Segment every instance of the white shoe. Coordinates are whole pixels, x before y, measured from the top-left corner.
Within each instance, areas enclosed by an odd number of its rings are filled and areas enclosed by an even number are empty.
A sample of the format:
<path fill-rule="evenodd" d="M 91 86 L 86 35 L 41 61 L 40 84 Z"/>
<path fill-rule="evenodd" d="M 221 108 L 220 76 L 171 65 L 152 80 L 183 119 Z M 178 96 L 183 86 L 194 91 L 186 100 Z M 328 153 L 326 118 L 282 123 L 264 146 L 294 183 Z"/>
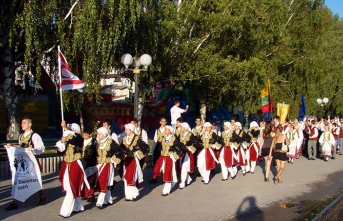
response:
<path fill-rule="evenodd" d="M 185 188 L 185 183 L 180 183 L 179 185 L 179 189 L 181 189 Z"/>
<path fill-rule="evenodd" d="M 187 186 L 188 185 L 192 182 L 192 179 L 190 177 L 187 182 Z"/>

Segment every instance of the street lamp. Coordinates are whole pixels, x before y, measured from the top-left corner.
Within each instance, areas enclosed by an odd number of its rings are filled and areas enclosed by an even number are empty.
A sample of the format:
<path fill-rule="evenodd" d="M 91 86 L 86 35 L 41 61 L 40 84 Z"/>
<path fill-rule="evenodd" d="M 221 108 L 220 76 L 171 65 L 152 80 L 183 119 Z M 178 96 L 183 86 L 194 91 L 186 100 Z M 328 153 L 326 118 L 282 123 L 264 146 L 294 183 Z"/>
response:
<path fill-rule="evenodd" d="M 321 115 L 324 115 L 322 113 L 322 109 L 324 105 L 326 105 L 329 101 L 329 99 L 325 97 L 326 98 L 320 99 L 322 98 L 319 98 L 316 100 L 319 106 L 320 104 L 321 107 Z"/>
<path fill-rule="evenodd" d="M 138 118 L 138 96 L 139 92 L 138 81 L 138 74 L 142 71 L 146 71 L 148 70 L 148 66 L 151 64 L 152 60 L 151 56 L 147 54 L 143 54 L 140 58 L 136 57 L 132 57 L 130 54 L 126 53 L 121 57 L 121 61 L 122 63 L 125 67 L 125 71 L 129 70 L 133 71 L 134 75 L 135 86 L 134 107 L 134 116 L 137 120 Z M 134 69 L 130 69 L 129 66 L 133 64 Z M 143 66 L 143 68 L 139 67 Z"/>

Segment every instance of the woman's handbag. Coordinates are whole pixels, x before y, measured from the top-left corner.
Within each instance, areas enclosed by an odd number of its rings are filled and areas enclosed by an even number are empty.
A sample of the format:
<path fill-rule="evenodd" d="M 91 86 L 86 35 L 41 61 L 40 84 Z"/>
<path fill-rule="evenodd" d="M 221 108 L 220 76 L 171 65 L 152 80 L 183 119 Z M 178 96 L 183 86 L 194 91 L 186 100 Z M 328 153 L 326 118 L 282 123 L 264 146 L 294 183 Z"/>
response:
<path fill-rule="evenodd" d="M 286 141 L 285 140 L 282 144 L 281 152 L 285 153 L 288 152 L 289 152 L 289 148 L 287 144 L 286 145 Z"/>

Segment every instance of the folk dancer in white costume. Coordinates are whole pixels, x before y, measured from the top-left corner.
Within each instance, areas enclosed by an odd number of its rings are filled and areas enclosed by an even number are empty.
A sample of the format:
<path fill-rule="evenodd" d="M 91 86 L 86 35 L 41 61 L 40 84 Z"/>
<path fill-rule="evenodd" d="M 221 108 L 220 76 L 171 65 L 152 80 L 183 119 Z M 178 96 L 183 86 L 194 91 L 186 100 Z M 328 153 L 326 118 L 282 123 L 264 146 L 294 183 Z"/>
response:
<path fill-rule="evenodd" d="M 183 150 L 180 143 L 174 134 L 174 130 L 171 126 L 167 125 L 165 128 L 165 135 L 162 141 L 162 147 L 160 156 L 157 160 L 154 168 L 153 179 L 151 180 L 156 180 L 160 173 L 163 173 L 163 177 L 164 187 L 162 191 L 162 196 L 166 196 L 170 194 L 171 189 L 174 187 L 177 182 L 176 167 L 176 162 L 179 158 L 179 157 Z"/>
<path fill-rule="evenodd" d="M 260 147 L 258 143 L 258 138 L 260 134 L 259 126 L 257 122 L 256 121 L 252 121 L 250 124 L 250 128 L 249 129 L 248 134 L 251 138 L 251 142 L 249 147 L 246 152 L 247 160 L 247 162 L 246 171 L 250 171 L 253 175 L 256 167 L 256 163 L 259 159 Z"/>
<path fill-rule="evenodd" d="M 139 190 L 136 186 L 137 181 L 139 184 L 143 182 L 143 175 L 142 170 L 140 164 L 140 159 L 144 158 L 147 153 L 148 153 L 150 149 L 148 145 L 143 141 L 140 138 L 136 133 L 136 127 L 130 123 L 125 125 L 125 131 L 126 135 L 122 141 L 121 146 L 125 151 L 125 156 L 123 162 L 123 172 L 122 179 L 124 183 L 124 187 L 125 191 L 126 201 L 135 201 L 139 194 Z"/>
<path fill-rule="evenodd" d="M 251 139 L 249 135 L 242 130 L 242 126 L 240 122 L 236 122 L 234 126 L 235 127 L 235 131 L 232 136 L 231 141 L 234 149 L 237 150 L 236 152 L 238 156 L 238 165 L 241 167 L 243 176 L 245 176 L 247 172 L 251 172 L 246 170 L 247 160 L 247 154 L 246 152 L 249 146 Z"/>
<path fill-rule="evenodd" d="M 219 161 L 221 165 L 222 179 L 222 181 L 226 181 L 228 178 L 229 172 L 232 179 L 235 179 L 237 172 L 238 157 L 235 152 L 233 148 L 233 146 L 231 146 L 231 138 L 234 131 L 230 122 L 224 122 L 224 131 L 221 133 L 223 141 L 223 146 L 220 151 Z"/>
<path fill-rule="evenodd" d="M 297 118 L 295 118 L 294 121 L 294 127 L 296 130 L 298 136 L 297 143 L 297 150 L 296 159 L 298 159 L 301 155 L 302 157 L 302 146 L 304 138 L 303 130 L 304 128 L 302 124 L 302 122 L 301 124 Z"/>
<path fill-rule="evenodd" d="M 97 164 L 98 172 L 96 186 L 96 190 L 100 192 L 97 199 L 96 206 L 101 209 L 105 206 L 112 205 L 113 203 L 112 199 L 111 192 L 113 186 L 114 172 L 114 168 L 120 163 L 124 156 L 125 151 L 110 137 L 108 129 L 104 127 L 102 127 L 97 130 L 97 140 L 96 144 L 97 154 Z"/>
<path fill-rule="evenodd" d="M 298 142 L 297 140 L 299 139 L 298 134 L 293 124 L 290 124 L 289 127 L 289 129 L 287 133 L 287 136 L 290 142 L 289 146 L 288 144 L 289 150 L 287 153 L 288 158 L 288 162 L 292 164 L 294 163 L 294 158 L 297 158 L 298 156 L 297 146 Z"/>
<path fill-rule="evenodd" d="M 155 131 L 152 148 L 153 156 L 153 165 L 155 165 L 157 160 L 159 157 L 161 153 L 162 145 L 162 141 L 165 135 L 165 127 L 167 123 L 167 121 L 165 117 L 160 117 L 160 127 L 157 129 Z M 150 180 L 149 182 L 155 183 L 158 181 L 154 180 Z"/>
<path fill-rule="evenodd" d="M 84 211 L 84 207 L 82 204 L 81 197 L 87 197 L 91 196 L 92 192 L 90 191 L 90 187 L 80 159 L 81 159 L 83 144 L 83 139 L 81 135 L 80 136 L 81 130 L 78 124 L 74 123 L 69 126 L 71 130 L 70 131 L 65 122 L 66 121 L 62 121 L 61 125 L 63 129 L 63 135 L 62 140 L 56 143 L 57 150 L 64 155 L 64 160 L 61 167 L 59 176 L 59 180 L 61 183 L 63 192 L 66 192 L 66 195 L 63 201 L 60 211 L 60 216 L 66 218 L 70 217 L 72 212 L 80 212 Z"/>
<path fill-rule="evenodd" d="M 188 123 L 184 122 L 185 123 L 181 123 L 181 133 L 179 138 L 180 142 L 183 146 L 184 151 L 180 159 L 181 165 L 181 181 L 178 188 L 182 189 L 187 185 L 191 184 L 192 179 L 189 174 L 193 174 L 194 170 L 194 155 L 193 155 L 199 146 L 200 144 L 200 139 L 192 134 L 190 127 Z"/>
<path fill-rule="evenodd" d="M 204 130 L 201 136 L 202 144 L 202 149 L 197 156 L 198 162 L 197 161 L 198 170 L 202 178 L 202 182 L 204 182 L 204 184 L 208 184 L 209 182 L 210 173 L 212 169 L 215 169 L 216 165 L 216 163 L 219 163 L 215 155 L 214 149 L 220 149 L 222 145 L 218 142 L 218 136 L 214 133 L 211 130 L 212 123 L 207 122 L 202 126 L 204 126 Z"/>
<path fill-rule="evenodd" d="M 324 126 L 324 131 L 321 135 L 319 139 L 319 142 L 321 146 L 321 151 L 324 158 L 325 163 L 326 162 L 328 161 L 328 157 L 331 157 L 332 155 L 332 148 L 334 148 L 335 142 L 335 140 L 333 134 L 331 133 L 328 125 Z"/>

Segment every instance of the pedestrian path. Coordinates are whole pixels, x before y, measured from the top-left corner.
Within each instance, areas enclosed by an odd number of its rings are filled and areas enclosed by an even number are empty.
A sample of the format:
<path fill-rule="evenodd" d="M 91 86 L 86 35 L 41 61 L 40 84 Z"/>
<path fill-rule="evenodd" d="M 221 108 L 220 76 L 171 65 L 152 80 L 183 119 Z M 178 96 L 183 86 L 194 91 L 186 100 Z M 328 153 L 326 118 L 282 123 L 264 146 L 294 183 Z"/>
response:
<path fill-rule="evenodd" d="M 263 162 L 258 163 L 255 173 L 243 176 L 240 170 L 235 180 L 221 181 L 220 166 L 217 166 L 215 174 L 208 185 L 204 185 L 199 178 L 194 175 L 192 184 L 181 190 L 175 187 L 169 196 L 161 196 L 163 185 L 160 177 L 158 184 L 151 184 L 147 182 L 151 177 L 153 171 L 150 167 L 144 170 L 144 181 L 139 188 L 141 193 L 136 202 L 124 202 L 124 188 L 122 182 L 118 182 L 111 193 L 114 198 L 114 205 L 101 210 L 95 207 L 95 203 L 84 202 L 85 208 L 84 212 L 72 215 L 71 220 L 141 220 L 209 220 L 228 220 L 249 212 L 261 212 L 263 217 L 263 210 L 269 208 L 278 203 L 286 202 L 290 199 L 305 195 L 310 196 L 318 183 L 328 182 L 328 176 L 343 170 L 343 156 L 339 156 L 334 160 L 327 162 L 321 160 L 309 161 L 305 158 L 296 159 L 294 164 L 286 164 L 282 184 L 275 185 L 270 175 L 271 182 L 263 182 Z M 30 197 L 25 203 L 19 203 L 19 210 L 9 211 L 4 211 L 4 207 L 11 202 L 10 190 L 11 186 L 10 180 L 0 181 L 0 220 L 50 220 L 62 220 L 58 215 L 64 195 L 61 191 L 61 187 L 56 174 L 43 175 L 43 184 L 48 201 L 47 205 L 37 207 L 38 199 L 38 194 Z M 333 181 L 338 188 L 343 186 L 343 180 L 341 177 Z M 290 214 L 286 220 L 294 218 L 297 214 Z M 276 167 L 272 167 L 272 172 L 276 175 Z M 265 217 L 256 220 L 270 220 Z M 119 176 L 114 177 L 119 181 Z"/>

